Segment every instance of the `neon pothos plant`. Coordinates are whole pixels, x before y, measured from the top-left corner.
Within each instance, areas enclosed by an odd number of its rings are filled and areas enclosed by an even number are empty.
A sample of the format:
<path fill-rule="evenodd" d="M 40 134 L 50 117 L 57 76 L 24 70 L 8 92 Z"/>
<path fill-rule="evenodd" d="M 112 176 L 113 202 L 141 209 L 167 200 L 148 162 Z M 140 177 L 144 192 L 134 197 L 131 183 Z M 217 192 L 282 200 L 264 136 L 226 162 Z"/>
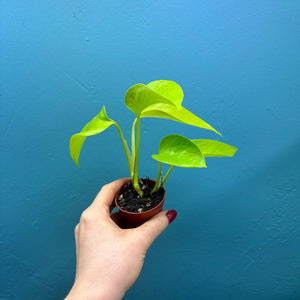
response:
<path fill-rule="evenodd" d="M 80 152 L 86 137 L 98 134 L 102 132 L 112 125 L 116 126 L 122 141 L 134 188 L 140 196 L 144 195 L 139 185 L 138 169 L 139 159 L 140 133 L 140 125 L 141 119 L 147 117 L 168 119 L 190 125 L 210 130 L 220 135 L 215 129 L 182 106 L 183 94 L 182 88 L 176 82 L 165 80 L 158 80 L 146 84 L 137 84 L 129 88 L 125 96 L 125 103 L 128 108 L 133 111 L 136 117 L 132 124 L 131 145 L 131 151 L 130 151 L 119 125 L 113 120 L 108 117 L 104 106 L 98 115 L 85 125 L 80 133 L 74 134 L 70 140 L 70 153 L 72 158 L 79 168 L 78 160 Z M 174 166 L 189 168 L 206 168 L 205 157 L 233 156 L 237 148 L 218 141 L 206 139 L 200 139 L 190 140 L 183 136 L 174 134 L 164 137 L 161 141 L 159 147 L 159 153 L 151 156 L 158 161 L 158 173 L 156 183 L 152 191 L 152 193 L 157 191 L 166 181 L 170 173 Z M 170 166 L 164 177 L 162 177 L 161 170 L 161 162 L 170 165 Z"/>

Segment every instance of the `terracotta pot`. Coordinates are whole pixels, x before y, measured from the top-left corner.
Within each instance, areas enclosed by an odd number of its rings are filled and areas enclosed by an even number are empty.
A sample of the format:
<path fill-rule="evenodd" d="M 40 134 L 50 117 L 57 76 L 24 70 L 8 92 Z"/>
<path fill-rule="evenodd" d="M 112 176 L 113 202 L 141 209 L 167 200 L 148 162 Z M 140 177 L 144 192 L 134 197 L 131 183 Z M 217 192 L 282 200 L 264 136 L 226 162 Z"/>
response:
<path fill-rule="evenodd" d="M 164 195 L 162 201 L 155 207 L 147 211 L 144 211 L 140 213 L 130 212 L 124 210 L 118 205 L 117 200 L 119 193 L 116 194 L 115 199 L 115 204 L 119 210 L 123 218 L 125 223 L 131 228 L 136 227 L 140 225 L 161 211 L 162 211 L 166 193 L 164 188 L 162 187 L 164 191 Z M 154 184 L 156 184 L 154 180 L 148 179 Z M 121 189 L 125 186 L 128 182 L 123 185 Z"/>

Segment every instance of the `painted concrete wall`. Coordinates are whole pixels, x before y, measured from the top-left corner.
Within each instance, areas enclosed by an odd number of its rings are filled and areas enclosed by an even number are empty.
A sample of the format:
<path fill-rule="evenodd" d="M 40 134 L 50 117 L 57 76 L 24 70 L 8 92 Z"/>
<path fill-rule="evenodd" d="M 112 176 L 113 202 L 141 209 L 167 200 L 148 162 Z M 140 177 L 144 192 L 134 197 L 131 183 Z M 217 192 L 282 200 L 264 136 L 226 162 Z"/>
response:
<path fill-rule="evenodd" d="M 223 139 L 207 131 L 163 120 L 143 120 L 142 129 L 140 175 L 155 177 L 157 166 L 150 155 L 157 152 L 160 139 L 166 134 L 177 133 L 192 138 L 215 138 L 240 148 L 234 158 L 207 159 L 208 169 L 174 169 L 166 185 L 168 192 L 165 208 L 178 210 L 178 218 L 150 249 L 142 275 L 124 299 L 300 299 L 300 234 L 299 159 L 300 34 L 299 1 L 195 1 L 95 1 L 63 0 L 34 1 L 1 1 L 1 112 L 1 299 L 62 299 L 72 284 L 75 268 L 75 254 L 73 231 L 83 209 L 87 207 L 103 184 L 128 175 L 125 157 L 116 131 L 113 127 L 101 135 L 87 140 L 81 156 L 81 171 L 70 159 L 68 151 L 69 138 L 106 105 L 108 114 L 120 124 L 128 138 L 133 115 L 123 104 L 124 93 L 132 84 L 160 79 L 169 79 L 178 82 L 185 91 L 184 105 L 223 133 Z"/>

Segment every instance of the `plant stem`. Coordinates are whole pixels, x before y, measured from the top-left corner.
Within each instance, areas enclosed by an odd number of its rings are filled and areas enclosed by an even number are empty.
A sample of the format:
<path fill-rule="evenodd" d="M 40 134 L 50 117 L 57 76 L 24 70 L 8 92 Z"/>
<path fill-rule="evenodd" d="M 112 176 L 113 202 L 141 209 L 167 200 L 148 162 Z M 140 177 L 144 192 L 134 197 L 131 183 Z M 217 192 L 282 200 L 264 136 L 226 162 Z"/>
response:
<path fill-rule="evenodd" d="M 161 185 L 160 183 L 161 175 L 161 162 L 157 162 L 159 163 L 158 173 L 155 185 L 151 192 L 151 194 L 152 194 L 157 191 L 158 191 Z"/>
<path fill-rule="evenodd" d="M 135 128 L 137 120 L 138 119 L 135 119 L 132 125 L 132 129 L 131 142 L 131 149 L 132 157 L 132 161 L 135 161 Z"/>
<path fill-rule="evenodd" d="M 165 185 L 164 184 L 168 177 L 174 166 L 173 165 L 171 166 L 170 167 L 167 172 L 162 181 L 161 185 Z"/>
<path fill-rule="evenodd" d="M 139 153 L 140 135 L 140 117 L 137 117 L 137 131 L 136 144 L 136 148 L 134 164 L 133 182 L 133 185 L 135 189 L 141 197 L 143 194 L 143 193 L 140 188 L 138 181 L 138 159 Z"/>
<path fill-rule="evenodd" d="M 126 141 L 124 138 L 123 134 L 119 126 L 115 121 L 114 124 L 116 127 L 120 135 L 125 152 L 127 161 L 128 162 L 129 170 L 132 177 L 133 175 L 133 164 L 131 155 Z"/>

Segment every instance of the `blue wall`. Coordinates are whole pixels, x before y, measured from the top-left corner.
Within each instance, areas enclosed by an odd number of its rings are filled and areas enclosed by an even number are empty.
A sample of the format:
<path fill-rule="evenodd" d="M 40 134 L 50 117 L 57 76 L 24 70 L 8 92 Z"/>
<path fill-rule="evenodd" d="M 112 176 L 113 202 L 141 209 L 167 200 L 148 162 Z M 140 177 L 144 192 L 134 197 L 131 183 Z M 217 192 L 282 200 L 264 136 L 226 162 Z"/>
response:
<path fill-rule="evenodd" d="M 176 1 L 98 1 L 60 0 L 34 1 L 1 1 L 1 171 L 1 299 L 62 299 L 72 284 L 75 268 L 75 253 L 73 230 L 83 209 L 87 207 L 103 184 L 128 175 L 125 157 L 116 130 L 112 127 L 101 135 L 87 140 L 81 156 L 81 170 L 77 169 L 68 152 L 69 138 L 106 105 L 109 116 L 118 121 L 128 138 L 133 115 L 124 105 L 123 98 L 126 91 L 132 84 L 160 79 L 169 79 L 178 82 L 185 92 L 184 105 L 223 133 L 223 139 L 210 132 L 169 121 L 154 119 L 143 120 L 142 130 L 140 175 L 155 177 L 157 166 L 150 155 L 157 152 L 160 139 L 166 134 L 177 133 L 192 138 L 215 138 L 239 147 L 236 157 L 208 159 L 208 169 L 174 169 L 166 185 L 167 192 L 166 208 L 178 210 L 178 218 L 150 248 L 142 274 L 124 299 L 300 299 L 300 237 L 299 160 L 300 41 L 299 0 L 265 1 Z"/>

